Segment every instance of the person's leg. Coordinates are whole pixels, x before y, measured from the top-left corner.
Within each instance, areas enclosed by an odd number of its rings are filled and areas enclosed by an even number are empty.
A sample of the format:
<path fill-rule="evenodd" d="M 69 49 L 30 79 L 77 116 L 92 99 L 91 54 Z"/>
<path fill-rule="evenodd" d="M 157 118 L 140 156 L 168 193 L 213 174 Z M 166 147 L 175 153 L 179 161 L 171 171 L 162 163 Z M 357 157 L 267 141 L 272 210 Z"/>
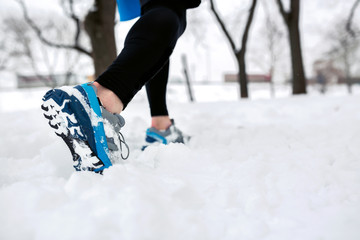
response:
<path fill-rule="evenodd" d="M 185 9 L 181 14 L 167 7 L 161 6 L 154 6 L 144 12 L 143 16 L 137 21 L 129 32 L 126 38 L 124 48 L 112 65 L 96 80 L 95 86 L 98 87 L 98 95 L 105 108 L 111 112 L 119 113 L 124 109 L 134 96 L 148 80 L 155 76 L 168 60 L 173 50 L 178 39 L 183 32 L 186 24 L 185 15 Z"/>
<path fill-rule="evenodd" d="M 162 116 L 155 116 L 151 117 L 151 127 L 153 127 L 157 129 L 158 130 L 165 130 L 171 126 L 172 124 L 171 120 L 169 116 L 170 115 L 164 115 Z"/>
<path fill-rule="evenodd" d="M 166 100 L 166 92 L 168 80 L 169 72 L 169 62 L 167 62 L 161 70 L 146 84 L 146 88 L 151 115 L 151 127 L 146 130 L 145 143 L 143 149 L 151 145 L 156 145 L 160 143 L 164 144 L 175 143 L 184 143 L 190 138 L 184 135 L 175 125 L 173 119 L 170 119 L 167 107 Z"/>
<path fill-rule="evenodd" d="M 151 115 L 151 127 L 154 127 L 159 130 L 165 130 L 171 125 L 171 121 L 169 116 L 167 107 L 166 102 L 166 94 L 169 72 L 169 61 L 164 66 L 146 85 L 146 90 L 150 109 Z"/>

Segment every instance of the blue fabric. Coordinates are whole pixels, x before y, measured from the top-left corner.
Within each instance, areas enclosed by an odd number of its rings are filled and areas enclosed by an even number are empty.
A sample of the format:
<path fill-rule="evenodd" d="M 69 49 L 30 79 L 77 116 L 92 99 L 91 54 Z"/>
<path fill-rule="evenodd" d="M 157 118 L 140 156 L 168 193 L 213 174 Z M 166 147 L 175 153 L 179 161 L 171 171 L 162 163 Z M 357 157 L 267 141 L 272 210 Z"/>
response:
<path fill-rule="evenodd" d="M 103 162 L 104 166 L 101 168 L 95 170 L 95 172 L 101 171 L 105 168 L 109 168 L 112 164 L 107 154 L 109 150 L 108 149 L 103 123 L 101 121 L 97 122 L 94 120 L 97 124 L 98 125 L 92 124 L 93 136 L 95 143 L 95 147 L 97 154 L 98 158 Z M 84 98 L 89 102 L 90 108 L 94 111 L 98 118 L 102 117 L 99 103 L 95 92 L 92 86 L 89 86 L 86 82 L 86 84 L 79 85 L 75 87 L 81 92 L 85 91 L 85 93 L 81 93 L 85 96 L 88 98 Z"/>
<path fill-rule="evenodd" d="M 147 129 L 146 134 L 146 140 L 148 143 L 152 143 L 158 141 L 159 141 L 164 144 L 166 145 L 168 143 L 166 138 L 154 132 L 151 132 L 150 129 Z"/>
<path fill-rule="evenodd" d="M 141 9 L 139 0 L 116 0 L 120 17 L 120 21 L 127 21 L 135 18 L 140 16 L 141 12 Z"/>

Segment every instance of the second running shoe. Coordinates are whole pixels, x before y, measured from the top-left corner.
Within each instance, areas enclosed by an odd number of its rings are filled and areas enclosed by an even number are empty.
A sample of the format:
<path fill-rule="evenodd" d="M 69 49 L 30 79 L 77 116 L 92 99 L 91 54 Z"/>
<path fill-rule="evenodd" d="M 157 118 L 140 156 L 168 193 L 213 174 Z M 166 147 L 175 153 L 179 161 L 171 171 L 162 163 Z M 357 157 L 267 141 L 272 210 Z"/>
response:
<path fill-rule="evenodd" d="M 165 144 L 166 145 L 170 143 L 187 143 L 190 139 L 190 137 L 183 134 L 175 125 L 175 123 L 173 119 L 171 119 L 171 125 L 166 129 L 162 131 L 157 129 L 153 127 L 147 129 L 146 131 L 145 144 L 142 148 L 143 151 L 146 147 L 153 145 Z"/>

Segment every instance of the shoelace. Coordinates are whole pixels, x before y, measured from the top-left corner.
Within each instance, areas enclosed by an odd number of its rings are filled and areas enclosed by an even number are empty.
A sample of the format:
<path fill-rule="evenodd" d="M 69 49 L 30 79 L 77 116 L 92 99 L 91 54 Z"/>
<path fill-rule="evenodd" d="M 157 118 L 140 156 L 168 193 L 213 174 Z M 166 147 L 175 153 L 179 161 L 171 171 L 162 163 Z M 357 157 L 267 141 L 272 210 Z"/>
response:
<path fill-rule="evenodd" d="M 130 152 L 130 148 L 129 147 L 125 141 L 125 139 L 121 132 L 119 132 L 119 135 L 118 135 L 120 143 L 121 158 L 124 160 L 126 160 L 129 156 Z M 123 155 L 123 147 L 122 145 L 124 144 L 127 150 L 127 154 L 125 158 Z"/>

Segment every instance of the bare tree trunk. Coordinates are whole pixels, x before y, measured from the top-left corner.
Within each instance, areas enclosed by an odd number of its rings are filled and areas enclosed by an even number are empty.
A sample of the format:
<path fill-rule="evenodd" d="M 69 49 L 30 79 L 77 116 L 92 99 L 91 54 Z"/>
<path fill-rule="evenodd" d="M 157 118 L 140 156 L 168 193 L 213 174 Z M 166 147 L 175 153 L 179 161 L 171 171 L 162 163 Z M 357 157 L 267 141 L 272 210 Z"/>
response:
<path fill-rule="evenodd" d="M 213 0 L 210 0 L 210 8 L 214 15 L 223 32 L 231 47 L 233 53 L 237 61 L 238 69 L 239 70 L 238 75 L 238 81 L 240 85 L 240 94 L 241 98 L 248 98 L 249 94 L 248 93 L 248 81 L 247 77 L 246 68 L 245 58 L 247 42 L 250 29 L 252 22 L 255 9 L 258 0 L 253 0 L 250 8 L 249 13 L 244 32 L 242 38 L 242 43 L 240 51 L 236 47 L 236 45 L 225 25 L 224 21 L 222 20 L 215 7 Z"/>
<path fill-rule="evenodd" d="M 239 52 L 241 53 L 237 54 L 238 68 L 239 68 L 238 79 L 240 86 L 240 94 L 241 98 L 247 98 L 249 97 L 248 90 L 248 80 L 246 71 L 245 54 L 246 51 L 241 51 Z"/>
<path fill-rule="evenodd" d="M 94 10 L 89 12 L 85 20 L 85 29 L 88 34 L 90 38 L 92 47 L 93 47 L 92 56 L 94 61 L 95 71 L 95 75 L 96 77 L 106 70 L 107 67 L 113 62 L 116 57 L 116 48 L 114 28 L 115 24 L 115 16 L 116 4 L 114 0 L 95 0 Z"/>
<path fill-rule="evenodd" d="M 246 69 L 246 64 L 245 57 L 247 46 L 247 42 L 249 34 L 250 29 L 252 22 L 257 2 L 257 0 L 253 0 L 251 6 L 249 10 L 249 13 L 244 32 L 242 38 L 242 43 L 241 48 L 238 55 L 239 55 L 239 60 L 238 58 L 240 73 L 240 86 L 244 86 L 241 90 L 241 98 L 248 98 L 248 89 L 247 85 L 248 81 Z"/>
<path fill-rule="evenodd" d="M 291 57 L 293 69 L 293 94 L 302 94 L 306 93 L 306 80 L 304 71 L 302 53 L 300 39 L 298 15 L 298 10 L 297 12 L 293 14 L 295 15 L 296 13 L 297 17 L 293 16 L 293 18 L 289 23 L 289 32 L 291 52 Z M 295 1 L 298 2 L 298 0 Z"/>
<path fill-rule="evenodd" d="M 291 54 L 292 70 L 292 88 L 293 94 L 306 94 L 306 79 L 303 64 L 300 36 L 299 25 L 300 0 L 291 0 L 290 11 L 286 12 L 281 1 L 282 0 L 277 0 L 279 8 L 288 29 Z"/>
<path fill-rule="evenodd" d="M 187 89 L 188 90 L 188 94 L 190 102 L 194 102 L 194 98 L 192 90 L 190 78 L 188 72 L 189 72 L 188 69 L 187 59 L 185 54 L 183 55 L 182 56 L 183 72 L 185 77 Z"/>

